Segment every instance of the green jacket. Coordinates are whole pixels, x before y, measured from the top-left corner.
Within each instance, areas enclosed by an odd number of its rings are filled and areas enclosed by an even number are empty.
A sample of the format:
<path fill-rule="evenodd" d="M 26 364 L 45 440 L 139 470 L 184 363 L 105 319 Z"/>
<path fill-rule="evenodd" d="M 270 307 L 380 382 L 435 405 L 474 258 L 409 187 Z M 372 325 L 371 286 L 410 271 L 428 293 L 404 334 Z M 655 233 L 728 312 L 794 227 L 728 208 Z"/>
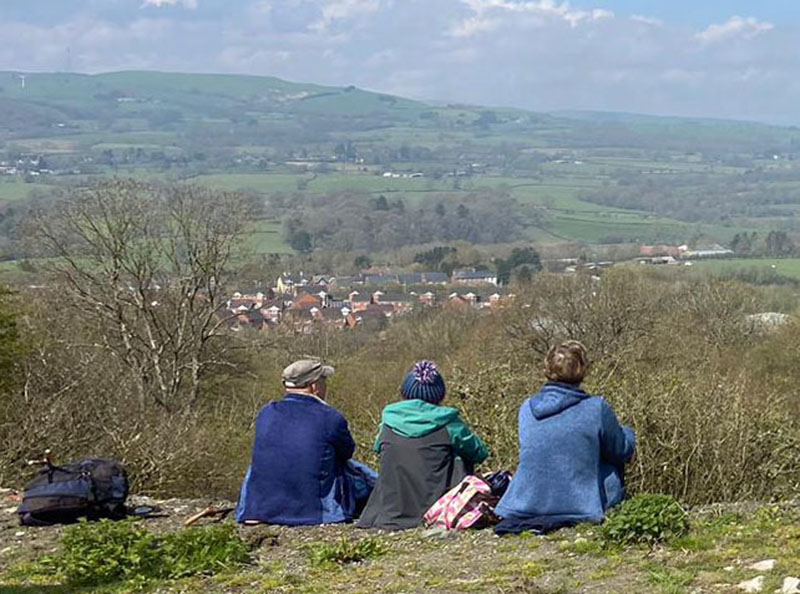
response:
<path fill-rule="evenodd" d="M 388 405 L 384 409 L 375 444 L 375 451 L 380 452 L 380 436 L 384 426 L 388 426 L 394 432 L 404 437 L 412 438 L 425 436 L 443 427 L 447 430 L 455 455 L 472 464 L 479 464 L 489 456 L 489 449 L 478 436 L 474 434 L 461 418 L 458 410 L 451 407 L 436 405 L 417 399 L 409 399 Z"/>

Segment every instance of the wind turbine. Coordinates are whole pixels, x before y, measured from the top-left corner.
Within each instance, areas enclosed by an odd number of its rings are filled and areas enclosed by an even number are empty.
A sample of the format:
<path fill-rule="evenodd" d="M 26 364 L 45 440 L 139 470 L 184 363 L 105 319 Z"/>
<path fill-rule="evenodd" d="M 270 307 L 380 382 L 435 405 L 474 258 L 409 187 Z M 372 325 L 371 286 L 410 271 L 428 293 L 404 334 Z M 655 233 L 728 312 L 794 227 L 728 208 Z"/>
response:
<path fill-rule="evenodd" d="M 22 74 L 21 74 L 17 76 L 20 79 L 21 83 L 21 88 L 24 89 L 25 89 L 26 83 L 26 75 Z"/>

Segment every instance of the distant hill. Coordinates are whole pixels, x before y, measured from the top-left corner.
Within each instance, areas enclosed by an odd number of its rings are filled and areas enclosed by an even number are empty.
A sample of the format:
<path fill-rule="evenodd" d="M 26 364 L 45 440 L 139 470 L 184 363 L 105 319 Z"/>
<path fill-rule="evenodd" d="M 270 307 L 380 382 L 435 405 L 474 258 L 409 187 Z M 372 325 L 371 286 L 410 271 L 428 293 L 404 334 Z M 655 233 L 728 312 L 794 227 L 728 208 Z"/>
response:
<path fill-rule="evenodd" d="M 483 125 L 506 124 L 496 130 L 501 133 L 530 133 L 533 129 L 548 135 L 548 144 L 566 146 L 620 145 L 648 146 L 661 141 L 665 148 L 685 147 L 695 149 L 704 147 L 750 148 L 755 144 L 785 144 L 800 131 L 757 123 L 588 111 L 563 111 L 550 114 L 537 114 L 519 109 L 495 108 L 454 104 L 442 106 L 352 87 L 336 87 L 286 81 L 273 77 L 226 74 L 202 74 L 126 71 L 92 75 L 63 73 L 38 73 L 0 72 L 0 140 L 18 137 L 40 137 L 55 130 L 59 134 L 181 129 L 191 125 L 212 125 L 225 122 L 271 124 L 274 128 L 306 118 L 333 120 L 338 131 L 348 131 L 348 122 L 363 122 L 353 130 L 371 127 L 398 125 L 427 128 L 433 123 L 449 122 Z"/>
<path fill-rule="evenodd" d="M 395 118 L 413 117 L 426 108 L 425 104 L 393 96 L 365 91 L 354 87 L 332 87 L 288 82 L 276 78 L 239 75 L 193 74 L 132 71 L 93 75 L 71 74 L 21 74 L 14 72 L 0 72 L 0 102 L 5 109 L 13 109 L 13 116 L 28 116 L 38 123 L 49 122 L 57 124 L 65 120 L 145 116 L 161 114 L 166 110 L 179 110 L 184 118 L 217 118 L 234 114 L 244 116 L 250 113 L 279 112 L 300 114 L 355 115 L 391 114 Z M 5 127 L 12 118 L 7 113 L 0 121 Z"/>

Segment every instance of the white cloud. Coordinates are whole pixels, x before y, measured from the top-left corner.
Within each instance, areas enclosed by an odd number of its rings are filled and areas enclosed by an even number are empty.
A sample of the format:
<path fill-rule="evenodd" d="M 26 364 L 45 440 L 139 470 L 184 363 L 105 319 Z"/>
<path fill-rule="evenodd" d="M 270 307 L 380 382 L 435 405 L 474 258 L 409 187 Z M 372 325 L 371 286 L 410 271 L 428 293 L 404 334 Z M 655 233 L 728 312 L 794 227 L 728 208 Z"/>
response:
<path fill-rule="evenodd" d="M 379 10 L 381 4 L 380 0 L 331 0 L 323 3 L 319 20 L 312 24 L 309 28 L 313 30 L 325 31 L 331 27 L 335 22 L 359 20 Z"/>
<path fill-rule="evenodd" d="M 150 6 L 157 7 L 168 6 L 181 5 L 189 9 L 193 9 L 197 8 L 198 4 L 198 0 L 144 0 L 142 6 Z"/>
<path fill-rule="evenodd" d="M 471 37 L 479 33 L 488 32 L 492 31 L 499 27 L 502 22 L 500 19 L 484 17 L 474 16 L 463 20 L 455 24 L 451 27 L 449 32 L 451 36 L 464 38 Z"/>
<path fill-rule="evenodd" d="M 72 49 L 72 68 L 93 72 L 126 69 L 233 72 L 344 86 L 351 84 L 388 93 L 460 103 L 516 106 L 535 110 L 586 109 L 762 119 L 800 124 L 800 62 L 797 52 L 798 26 L 787 23 L 777 26 L 741 17 L 724 22 L 729 14 L 701 33 L 689 26 L 642 16 L 614 16 L 604 8 L 604 0 L 592 0 L 597 8 L 575 8 L 560 0 L 193 0 L 198 8 L 188 15 L 169 10 L 139 10 L 145 0 L 117 0 L 128 11 L 104 18 L 88 8 L 38 23 L 19 17 L 0 19 L 0 70 L 63 70 L 66 46 Z M 80 0 L 88 6 L 112 0 Z M 187 7 L 186 0 L 168 0 L 176 6 Z M 167 0 L 150 0 L 149 4 L 166 6 Z"/>
<path fill-rule="evenodd" d="M 774 25 L 772 23 L 760 21 L 753 17 L 732 16 L 727 22 L 717 24 L 713 24 L 704 30 L 696 34 L 696 38 L 705 43 L 713 43 L 740 36 L 748 39 L 774 29 Z"/>
<path fill-rule="evenodd" d="M 507 22 L 525 20 L 537 24 L 545 24 L 549 21 L 565 22 L 574 28 L 582 23 L 614 18 L 614 13 L 606 9 L 580 10 L 571 8 L 568 2 L 558 3 L 551 0 L 528 1 L 520 2 L 508 0 L 461 0 L 461 3 L 471 11 L 471 15 L 451 26 L 448 32 L 454 37 L 470 37 L 476 34 L 496 30 Z"/>
<path fill-rule="evenodd" d="M 654 27 L 662 27 L 665 23 L 661 20 L 656 18 L 650 17 L 643 15 L 633 15 L 629 17 L 631 21 Z"/>

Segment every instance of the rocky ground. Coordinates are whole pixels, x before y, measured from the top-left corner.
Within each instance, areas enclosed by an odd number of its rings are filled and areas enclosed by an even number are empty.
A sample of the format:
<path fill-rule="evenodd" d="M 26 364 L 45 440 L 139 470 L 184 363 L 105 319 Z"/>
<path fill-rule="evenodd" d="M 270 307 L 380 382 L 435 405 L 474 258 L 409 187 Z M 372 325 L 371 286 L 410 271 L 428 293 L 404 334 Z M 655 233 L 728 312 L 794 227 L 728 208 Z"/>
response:
<path fill-rule="evenodd" d="M 565 530 L 543 537 L 528 535 L 498 538 L 489 530 L 460 533 L 445 533 L 417 530 L 391 534 L 365 533 L 350 526 L 330 526 L 307 528 L 243 527 L 240 534 L 254 546 L 253 564 L 210 577 L 199 577 L 148 585 L 145 590 L 160 592 L 226 592 L 247 593 L 270 592 L 388 592 L 530 592 L 534 593 L 581 592 L 607 593 L 634 592 L 678 593 L 731 592 L 800 593 L 800 504 L 713 506 L 691 511 L 692 534 L 663 547 L 619 549 L 602 545 L 590 527 Z M 38 557 L 58 551 L 61 528 L 20 528 L 15 512 L 19 496 L 10 490 L 0 490 L 0 594 L 62 593 L 84 591 L 30 577 L 20 570 Z M 386 552 L 365 562 L 345 564 L 315 563 L 309 552 L 321 543 L 336 543 L 343 537 L 352 540 L 374 538 Z M 203 500 L 153 500 L 134 496 L 132 504 L 156 506 L 161 511 L 143 521 L 154 531 L 182 530 L 184 520 L 211 503 L 228 504 Z M 134 586 L 119 584 L 102 590 L 109 592 L 130 592 Z M 230 519 L 202 519 L 199 524 Z"/>

